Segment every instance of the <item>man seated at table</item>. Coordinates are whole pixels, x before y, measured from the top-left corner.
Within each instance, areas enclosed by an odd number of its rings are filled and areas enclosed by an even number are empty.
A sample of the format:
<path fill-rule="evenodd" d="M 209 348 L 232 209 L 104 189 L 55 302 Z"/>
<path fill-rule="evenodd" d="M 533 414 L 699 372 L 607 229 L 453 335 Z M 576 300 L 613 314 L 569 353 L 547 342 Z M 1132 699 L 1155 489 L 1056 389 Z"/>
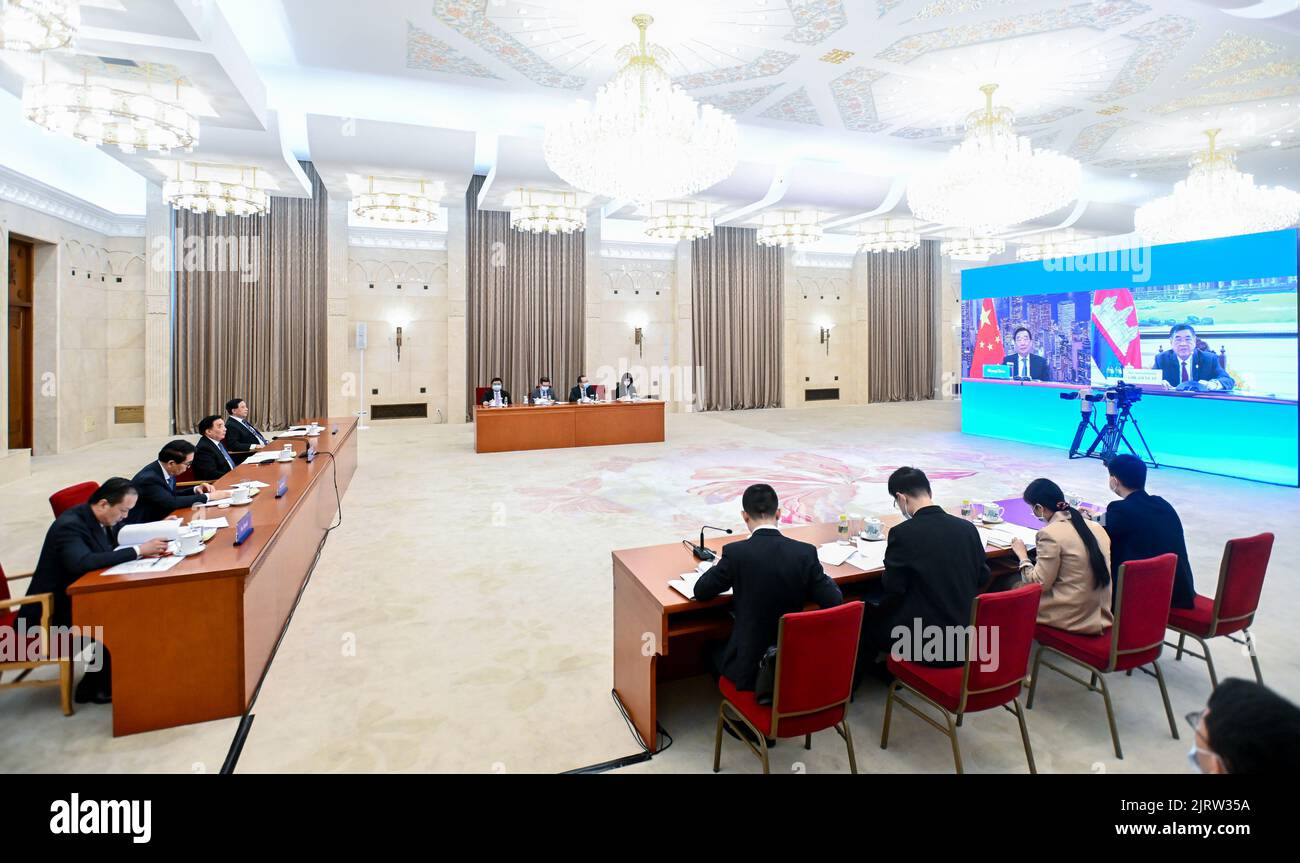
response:
<path fill-rule="evenodd" d="M 118 527 L 137 502 L 138 496 L 130 481 L 123 478 L 111 478 L 95 490 L 87 502 L 70 508 L 56 519 L 46 534 L 35 571 L 28 588 L 27 596 L 46 593 L 54 595 L 50 626 L 68 627 L 72 625 L 71 601 L 66 589 L 87 573 L 140 558 L 163 554 L 167 548 L 166 540 L 154 539 L 133 547 L 116 550 Z M 78 703 L 108 703 L 111 699 L 111 680 L 107 651 L 100 646 L 102 661 L 98 670 L 88 670 L 76 688 L 75 699 Z M 27 605 L 22 607 L 21 620 L 28 631 L 40 627 L 40 605 Z"/>
<path fill-rule="evenodd" d="M 784 614 L 802 611 L 808 601 L 824 608 L 838 605 L 843 599 L 839 586 L 824 572 L 815 546 L 785 537 L 778 529 L 779 500 L 771 485 L 754 484 L 743 493 L 741 516 L 751 536 L 724 545 L 716 563 L 698 578 L 694 588 L 694 599 L 708 601 L 729 589 L 733 590 L 734 625 L 728 642 L 711 646 L 705 653 L 705 663 L 714 677 L 726 676 L 739 691 L 754 691 L 757 680 L 759 659 L 777 642 L 780 619 Z"/>
<path fill-rule="evenodd" d="M 1013 336 L 1016 352 L 1005 357 L 1003 363 L 1010 366 L 1012 379 L 1019 380 L 1051 381 L 1050 368 L 1045 358 L 1031 352 L 1034 344 L 1033 335 L 1027 327 L 1021 326 L 1015 329 Z"/>
<path fill-rule="evenodd" d="M 504 389 L 501 377 L 493 377 L 484 395 L 483 406 L 500 407 L 508 406 L 510 399 L 510 395 L 509 391 Z"/>
<path fill-rule="evenodd" d="M 534 403 L 541 402 L 552 402 L 557 400 L 557 394 L 552 385 L 549 377 L 544 376 L 539 379 L 539 384 L 532 390 L 531 397 Z"/>
<path fill-rule="evenodd" d="M 1232 391 L 1236 381 L 1221 368 L 1218 356 L 1212 351 L 1196 349 L 1197 336 L 1191 324 L 1182 323 L 1173 326 L 1170 331 L 1171 349 L 1162 352 L 1155 357 L 1153 367 L 1162 371 L 1165 390 L 1180 389 L 1207 390 L 1217 392 Z"/>
<path fill-rule="evenodd" d="M 1174 553 L 1178 558 L 1170 606 L 1178 608 L 1193 608 L 1196 593 L 1181 520 L 1175 510 L 1165 499 L 1146 493 L 1147 465 L 1131 453 L 1114 456 L 1108 467 L 1110 489 L 1122 499 L 1110 503 L 1106 509 L 1104 525 L 1111 542 L 1112 577 L 1117 578 L 1120 565 L 1128 561 L 1148 559 L 1167 553 Z"/>
<path fill-rule="evenodd" d="M 590 384 L 586 375 L 579 375 L 577 385 L 571 388 L 568 401 L 573 402 L 596 401 L 596 390 L 594 386 Z"/>
<path fill-rule="evenodd" d="M 883 655 L 892 652 L 899 658 L 939 667 L 953 667 L 963 664 L 965 656 L 921 657 L 911 656 L 913 645 L 924 640 L 927 627 L 968 627 L 973 599 L 991 578 L 984 543 L 972 522 L 950 514 L 933 502 L 927 476 L 915 467 L 900 467 L 888 478 L 887 489 L 904 520 L 889 529 L 881 585 L 885 598 L 875 613 L 865 619 L 859 658 L 859 681 L 865 672 L 887 678 Z"/>
<path fill-rule="evenodd" d="M 251 424 L 249 420 L 250 410 L 245 400 L 241 398 L 233 398 L 227 402 L 226 407 L 230 419 L 226 422 L 227 436 L 225 444 L 237 464 L 242 464 L 253 452 L 264 448 L 269 442 L 268 438 Z"/>
<path fill-rule="evenodd" d="M 191 507 L 196 503 L 220 500 L 230 496 L 230 491 L 216 491 L 210 483 L 202 483 L 187 491 L 177 489 L 176 479 L 190 468 L 195 456 L 195 447 L 186 440 L 178 439 L 165 444 L 159 453 L 157 461 L 145 466 L 130 480 L 138 495 L 138 500 L 125 522 L 129 524 L 149 523 L 167 518 L 176 510 Z"/>
<path fill-rule="evenodd" d="M 236 463 L 224 444 L 226 433 L 225 422 L 220 416 L 212 415 L 201 420 L 198 426 L 200 438 L 196 446 L 193 462 L 194 475 L 197 480 L 209 482 L 219 479 L 236 467 Z"/>

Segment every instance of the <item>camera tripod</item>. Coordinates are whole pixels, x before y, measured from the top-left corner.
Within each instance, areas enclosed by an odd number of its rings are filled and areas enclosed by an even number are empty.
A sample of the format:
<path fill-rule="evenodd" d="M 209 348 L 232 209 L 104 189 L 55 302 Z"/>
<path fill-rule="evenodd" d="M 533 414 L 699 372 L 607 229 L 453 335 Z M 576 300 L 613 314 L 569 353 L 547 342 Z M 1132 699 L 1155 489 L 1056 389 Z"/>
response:
<path fill-rule="evenodd" d="M 1099 428 L 1093 417 L 1093 408 L 1084 409 L 1069 451 L 1069 458 L 1097 458 L 1107 465 L 1119 453 L 1122 444 L 1134 456 L 1141 457 L 1124 432 L 1130 424 L 1138 436 L 1146 453 L 1145 463 L 1154 468 L 1159 467 L 1147 443 L 1136 418 L 1131 413 L 1132 404 L 1126 401 L 1118 407 L 1118 413 L 1107 412 L 1105 424 Z M 1090 427 L 1096 436 L 1085 452 L 1079 452 L 1084 435 Z M 1090 405 L 1093 401 L 1087 400 L 1083 404 Z"/>

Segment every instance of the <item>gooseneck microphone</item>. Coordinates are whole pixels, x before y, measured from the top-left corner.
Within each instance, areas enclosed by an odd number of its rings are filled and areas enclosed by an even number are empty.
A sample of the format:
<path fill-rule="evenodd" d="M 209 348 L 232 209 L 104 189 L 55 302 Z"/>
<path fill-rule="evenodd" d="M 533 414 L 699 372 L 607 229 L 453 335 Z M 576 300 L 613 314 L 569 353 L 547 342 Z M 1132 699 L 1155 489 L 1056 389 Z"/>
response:
<path fill-rule="evenodd" d="M 729 535 L 734 532 L 730 529 L 720 528 L 706 525 L 701 527 L 699 545 L 691 547 L 694 555 L 698 560 L 705 561 L 714 560 L 716 557 L 716 553 L 704 545 L 704 530 L 708 529 L 718 531 Z"/>

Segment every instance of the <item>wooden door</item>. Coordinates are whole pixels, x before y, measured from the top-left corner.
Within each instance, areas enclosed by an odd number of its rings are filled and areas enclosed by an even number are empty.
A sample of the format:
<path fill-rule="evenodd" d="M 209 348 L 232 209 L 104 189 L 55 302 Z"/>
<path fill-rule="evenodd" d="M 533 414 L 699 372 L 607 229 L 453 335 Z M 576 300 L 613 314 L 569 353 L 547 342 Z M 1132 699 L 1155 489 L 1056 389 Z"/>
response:
<path fill-rule="evenodd" d="M 33 395 L 33 244 L 10 238 L 8 252 L 8 326 L 7 330 L 8 352 L 8 449 L 26 449 L 32 447 Z"/>

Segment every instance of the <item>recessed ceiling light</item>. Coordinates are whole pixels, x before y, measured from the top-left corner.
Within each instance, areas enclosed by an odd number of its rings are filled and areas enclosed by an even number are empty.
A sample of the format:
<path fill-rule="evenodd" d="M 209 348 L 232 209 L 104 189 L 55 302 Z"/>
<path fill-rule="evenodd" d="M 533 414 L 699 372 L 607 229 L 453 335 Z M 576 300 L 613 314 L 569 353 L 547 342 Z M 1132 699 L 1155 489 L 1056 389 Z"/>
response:
<path fill-rule="evenodd" d="M 1282 142 L 1277 139 L 1273 139 L 1270 144 L 1271 147 L 1280 147 Z"/>
<path fill-rule="evenodd" d="M 1131 179 L 1136 178 L 1138 177 L 1138 173 L 1136 172 L 1132 172 L 1128 175 Z"/>

